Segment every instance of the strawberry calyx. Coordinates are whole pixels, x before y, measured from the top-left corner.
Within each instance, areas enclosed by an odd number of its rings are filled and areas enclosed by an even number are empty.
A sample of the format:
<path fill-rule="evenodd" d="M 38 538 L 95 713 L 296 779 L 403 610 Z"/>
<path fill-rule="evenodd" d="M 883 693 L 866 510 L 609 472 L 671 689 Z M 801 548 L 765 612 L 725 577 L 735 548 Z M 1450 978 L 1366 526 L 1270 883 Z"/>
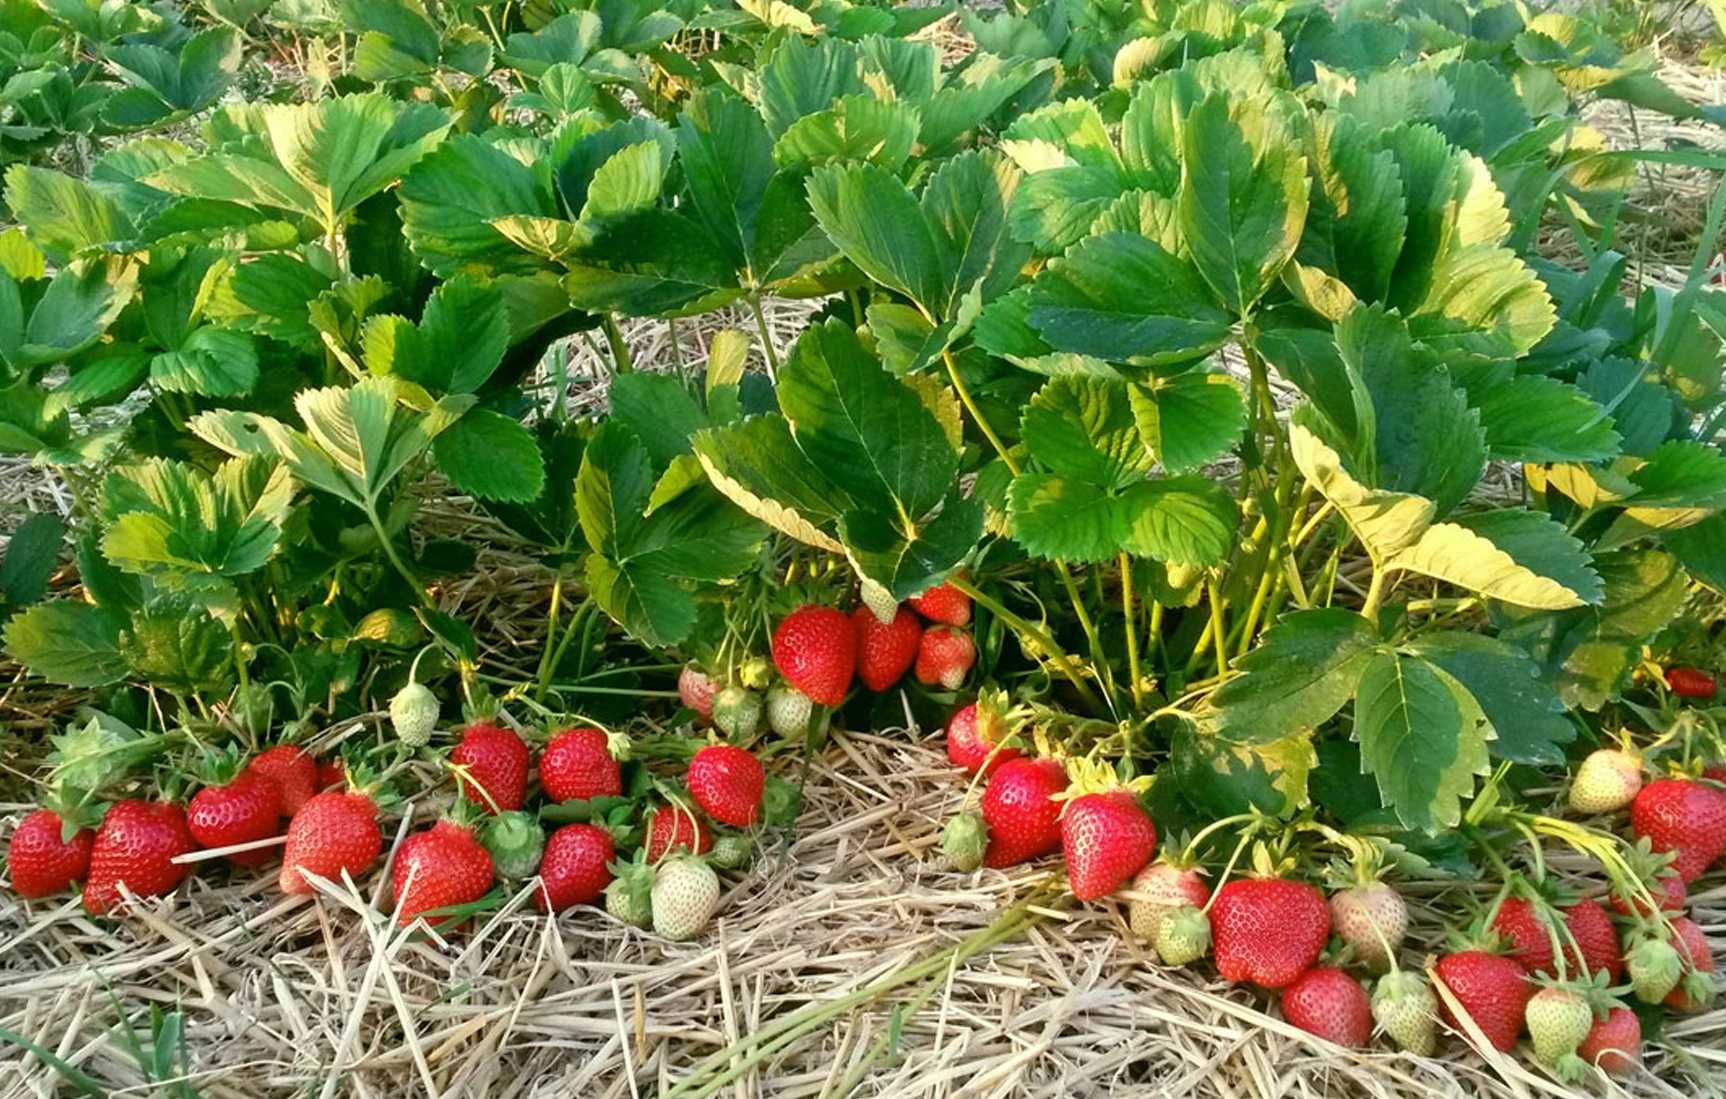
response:
<path fill-rule="evenodd" d="M 1093 758 L 1071 758 L 1064 763 L 1070 783 L 1066 789 L 1054 795 L 1051 799 L 1061 802 L 1063 816 L 1077 799 L 1090 795 L 1105 795 L 1125 792 L 1137 800 L 1152 786 L 1153 776 L 1123 777 L 1114 767 Z"/>

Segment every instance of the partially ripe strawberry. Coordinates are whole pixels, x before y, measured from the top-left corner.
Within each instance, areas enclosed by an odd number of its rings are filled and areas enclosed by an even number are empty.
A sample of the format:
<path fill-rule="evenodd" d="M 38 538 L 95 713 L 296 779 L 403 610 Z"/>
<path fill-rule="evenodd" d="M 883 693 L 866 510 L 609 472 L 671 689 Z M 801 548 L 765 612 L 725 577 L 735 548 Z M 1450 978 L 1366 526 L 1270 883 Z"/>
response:
<path fill-rule="evenodd" d="M 66 890 L 84 877 L 88 870 L 95 833 L 91 828 L 77 828 L 69 839 L 64 838 L 64 824 L 60 814 L 49 808 L 39 808 L 26 815 L 13 832 L 8 845 L 8 874 L 13 890 L 25 898 L 36 899 Z"/>
<path fill-rule="evenodd" d="M 315 888 L 302 872 L 309 872 L 340 884 L 344 871 L 355 880 L 377 860 L 383 844 L 376 803 L 363 792 L 338 791 L 316 794 L 290 820 L 279 880 L 280 889 L 289 894 L 311 894 Z"/>
<path fill-rule="evenodd" d="M 759 821 L 766 779 L 765 771 L 758 759 L 744 749 L 730 745 L 710 745 L 698 751 L 690 761 L 686 775 L 686 784 L 694 801 L 717 822 L 743 828 L 750 827 Z"/>
<path fill-rule="evenodd" d="M 697 713 L 704 722 L 711 720 L 713 702 L 717 687 L 710 677 L 692 665 L 685 665 L 680 672 L 677 684 L 678 693 L 682 704 Z"/>
<path fill-rule="evenodd" d="M 542 753 L 540 764 L 540 781 L 547 798 L 554 801 L 589 800 L 599 797 L 622 795 L 621 769 L 611 754 L 607 735 L 596 727 L 567 728 L 553 736 Z"/>
<path fill-rule="evenodd" d="M 1630 805 L 1643 786 L 1641 761 L 1623 750 L 1602 748 L 1590 753 L 1579 767 L 1569 793 L 1569 805 L 1577 812 L 1588 815 L 1615 812 Z"/>
<path fill-rule="evenodd" d="M 1406 934 L 1408 923 L 1408 908 L 1399 893 L 1385 882 L 1374 881 L 1337 891 L 1329 899 L 1333 923 L 1337 932 L 1363 966 L 1370 972 L 1382 973 L 1388 970 L 1393 956 Z"/>
<path fill-rule="evenodd" d="M 856 635 L 850 620 L 835 608 L 811 604 L 797 608 L 780 621 L 772 639 L 771 648 L 774 663 L 783 678 L 818 704 L 836 707 L 843 702 L 857 667 Z"/>
<path fill-rule="evenodd" d="M 969 634 L 953 627 L 937 626 L 924 632 L 918 646 L 915 667 L 915 675 L 918 681 L 927 686 L 940 686 L 948 690 L 956 690 L 962 685 L 975 660 L 975 646 Z"/>
<path fill-rule="evenodd" d="M 519 810 L 525 803 L 527 779 L 531 755 L 525 741 L 514 731 L 486 721 L 477 721 L 464 728 L 461 740 L 451 752 L 450 759 L 457 768 L 458 795 L 489 813 Z"/>
<path fill-rule="evenodd" d="M 1717 695 L 1717 682 L 1713 675 L 1700 669 L 1686 666 L 1678 666 L 1667 669 L 1665 676 L 1668 686 L 1672 693 L 1686 699 L 1701 700 L 1712 700 Z"/>
<path fill-rule="evenodd" d="M 1367 1045 L 1373 1028 L 1373 1015 L 1367 993 L 1358 981 L 1340 969 L 1320 966 L 1307 970 L 1286 987 L 1282 996 L 1282 1008 L 1285 1019 L 1294 1026 L 1347 1048 L 1357 1048 Z"/>
<path fill-rule="evenodd" d="M 990 777 L 981 800 L 982 817 L 988 828 L 988 845 L 984 858 L 985 865 L 994 868 L 1009 867 L 1050 853 L 1061 845 L 1061 803 L 1052 799 L 1067 788 L 1068 779 L 1060 762 L 1047 758 L 1022 758 L 1006 762 Z"/>
<path fill-rule="evenodd" d="M 1156 828 L 1131 792 L 1122 788 L 1082 795 L 1069 801 L 1061 817 L 1062 846 L 1071 890 L 1077 900 L 1093 900 L 1114 893 L 1146 866 L 1156 850 Z"/>
<path fill-rule="evenodd" d="M 1148 941 L 1153 939 L 1163 912 L 1178 905 L 1188 905 L 1201 909 L 1208 900 L 1210 891 L 1198 867 L 1178 865 L 1164 857 L 1147 866 L 1134 877 L 1129 887 L 1129 925 L 1135 936 Z"/>
<path fill-rule="evenodd" d="M 121 886 L 136 896 L 161 896 L 170 892 L 192 871 L 190 864 L 176 864 L 171 860 L 196 849 L 196 843 L 187 828 L 184 811 L 176 804 L 127 799 L 111 805 L 93 839 L 83 897 L 84 908 L 95 915 L 109 911 L 121 899 Z"/>
<path fill-rule="evenodd" d="M 689 851 L 697 854 L 706 854 L 712 847 L 712 835 L 706 824 L 691 807 L 677 805 L 662 805 L 650 811 L 647 817 L 644 844 L 647 864 L 657 863 L 673 850 Z"/>
<path fill-rule="evenodd" d="M 857 675 L 868 689 L 877 692 L 885 691 L 894 685 L 910 668 L 917 655 L 919 641 L 922 635 L 922 624 L 911 610 L 903 606 L 898 607 L 891 623 L 883 624 L 866 606 L 859 606 L 852 612 L 851 619 L 856 634 Z"/>
<path fill-rule="evenodd" d="M 1664 1002 L 1671 1008 L 1686 1012 L 1700 1011 L 1712 1001 L 1713 993 L 1711 975 L 1714 969 L 1714 960 L 1711 948 L 1701 928 L 1690 918 L 1681 916 L 1672 919 L 1673 943 L 1680 961 L 1681 975 L 1678 985 L 1668 995 Z"/>
<path fill-rule="evenodd" d="M 947 728 L 947 752 L 950 762 L 968 774 L 991 773 L 1003 763 L 1020 757 L 1022 753 L 1015 747 L 996 748 L 1007 731 L 998 713 L 976 701 L 956 709 L 950 719 Z"/>
<path fill-rule="evenodd" d="M 1469 950 L 1447 955 L 1439 960 L 1435 969 L 1436 975 L 1492 1045 L 1502 1052 L 1509 1052 L 1515 1045 L 1523 1027 L 1525 1011 L 1532 990 L 1523 967 L 1510 957 L 1477 950 Z M 1441 1000 L 1442 1015 L 1449 1025 L 1458 1026 L 1448 1003 Z"/>
<path fill-rule="evenodd" d="M 651 893 L 652 920 L 655 933 L 674 941 L 682 941 L 696 937 L 706 928 L 718 906 L 721 890 L 719 879 L 713 869 L 699 858 L 678 854 L 658 866 Z"/>
<path fill-rule="evenodd" d="M 948 582 L 944 582 L 919 595 L 911 597 L 909 603 L 916 612 L 931 622 L 960 627 L 968 625 L 971 619 L 972 609 L 972 599 Z"/>
<path fill-rule="evenodd" d="M 283 816 L 293 816 L 317 791 L 317 766 L 314 760 L 298 746 L 279 745 L 258 754 L 250 762 L 247 769 L 262 775 L 276 784 L 279 791 Z"/>
<path fill-rule="evenodd" d="M 1416 973 L 1398 969 L 1379 979 L 1373 991 L 1372 1008 L 1374 1019 L 1399 1048 L 1423 1056 L 1430 1056 L 1436 1047 L 1438 1010 L 1438 1000 L 1430 986 Z"/>
<path fill-rule="evenodd" d="M 205 787 L 192 797 L 187 808 L 187 827 L 201 848 L 214 849 L 267 839 L 279 835 L 281 812 L 280 787 L 254 771 L 240 772 L 229 784 Z M 234 864 L 245 867 L 259 867 L 276 855 L 273 846 L 232 853 L 226 856 Z"/>
<path fill-rule="evenodd" d="M 1330 910 L 1321 891 L 1309 884 L 1275 877 L 1237 879 L 1221 886 L 1211 904 L 1209 914 L 1218 973 L 1227 981 L 1251 983 L 1272 990 L 1286 987 L 1315 963 L 1331 932 Z"/>
<path fill-rule="evenodd" d="M 474 903 L 485 895 L 494 881 L 494 865 L 491 855 L 470 828 L 449 820 L 439 820 L 432 827 L 405 839 L 395 857 L 392 874 L 393 896 L 401 925 L 409 925 L 423 912 Z M 432 927 L 446 921 L 448 917 L 434 917 L 427 921 Z"/>
<path fill-rule="evenodd" d="M 1593 1065 L 1609 1075 L 1620 1076 L 1629 1074 L 1640 1060 L 1641 1034 L 1640 1021 L 1635 1012 L 1624 1006 L 1612 1006 L 1605 1018 L 1596 1018 L 1576 1053 L 1585 1063 Z"/>
<path fill-rule="evenodd" d="M 1537 1060 L 1563 1079 L 1570 1080 L 1577 1078 L 1584 1067 L 1576 1052 L 1593 1027 L 1594 1014 L 1586 997 L 1571 989 L 1559 986 L 1542 988 L 1530 998 L 1525 1010 L 1525 1019 Z"/>
<path fill-rule="evenodd" d="M 547 840 L 540 867 L 541 888 L 536 892 L 536 902 L 541 911 L 560 912 L 577 905 L 594 903 L 604 892 L 612 879 L 611 865 L 616 851 L 610 832 L 595 825 L 577 823 L 565 825 L 553 832 Z"/>
<path fill-rule="evenodd" d="M 1650 839 L 1653 850 L 1675 852 L 1673 867 L 1689 885 L 1726 851 L 1726 792 L 1705 783 L 1683 778 L 1663 778 L 1647 784 L 1635 798 L 1631 811 L 1632 830 L 1636 835 Z"/>

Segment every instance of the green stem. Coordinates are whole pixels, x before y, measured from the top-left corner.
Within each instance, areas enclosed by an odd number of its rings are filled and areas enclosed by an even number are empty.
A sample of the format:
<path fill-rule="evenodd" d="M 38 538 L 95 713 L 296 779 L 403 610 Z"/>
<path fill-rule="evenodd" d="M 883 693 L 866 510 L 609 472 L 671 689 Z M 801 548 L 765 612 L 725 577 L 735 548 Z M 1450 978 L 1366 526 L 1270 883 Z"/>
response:
<path fill-rule="evenodd" d="M 950 351 L 944 350 L 942 354 L 951 381 L 961 401 L 974 421 L 996 451 L 1010 472 L 1016 477 L 1021 470 L 1012 457 L 996 432 L 978 407 L 963 379 L 957 364 Z"/>
<path fill-rule="evenodd" d="M 1122 611 L 1124 619 L 1130 680 L 1130 687 L 1135 710 L 1143 710 L 1143 700 L 1136 614 L 1130 556 L 1123 550 L 1119 555 L 1119 563 L 1122 592 Z"/>
<path fill-rule="evenodd" d="M 569 623 L 556 646 L 550 661 L 545 667 L 535 693 L 535 701 L 542 703 L 549 689 L 551 677 L 560 666 L 564 655 L 584 620 L 591 610 L 593 605 L 590 599 L 585 599 L 572 615 Z"/>
<path fill-rule="evenodd" d="M 761 340 L 770 377 L 776 381 L 780 363 L 774 345 L 773 339 L 760 302 L 759 294 L 751 294 L 748 298 Z"/>
<path fill-rule="evenodd" d="M 1070 572 L 1064 562 L 1055 562 L 1055 567 L 1080 625 L 1086 636 L 1093 677 L 1110 697 L 1112 711 L 1113 692 L 1111 678 L 1108 674 L 1108 666 L 1104 657 L 1099 634 Z"/>
<path fill-rule="evenodd" d="M 1376 559 L 1372 563 L 1372 576 L 1368 591 L 1361 612 L 1362 616 L 1376 625 L 1381 602 L 1383 597 L 1388 570 L 1381 568 Z"/>
<path fill-rule="evenodd" d="M 1015 614 L 999 602 L 975 586 L 968 578 L 955 575 L 949 578 L 948 583 L 1000 618 L 1011 628 L 1029 638 L 1046 654 L 1073 686 L 1085 703 L 1097 711 L 1105 708 L 1079 673 L 1077 660 L 1060 647 L 1046 631 Z"/>
<path fill-rule="evenodd" d="M 554 582 L 547 618 L 547 628 L 542 646 L 540 662 L 536 670 L 536 698 L 542 701 L 547 690 L 552 672 L 551 658 L 553 650 L 552 639 L 556 636 L 564 579 L 560 568 Z"/>
<path fill-rule="evenodd" d="M 394 543 L 377 514 L 375 504 L 368 502 L 364 507 L 364 513 L 379 538 L 381 547 L 387 559 L 400 575 L 409 583 L 422 605 L 429 607 L 433 605 L 422 583 L 397 553 Z"/>
<path fill-rule="evenodd" d="M 602 324 L 605 337 L 613 359 L 615 373 L 624 374 L 633 371 L 633 361 L 631 353 L 615 317 L 609 313 L 604 316 Z"/>
<path fill-rule="evenodd" d="M 1214 579 L 1207 578 L 1206 586 L 1211 616 L 1211 635 L 1214 645 L 1217 664 L 1216 672 L 1220 679 L 1228 674 L 1228 661 L 1226 649 L 1226 630 L 1223 616 L 1224 610 L 1221 594 Z"/>

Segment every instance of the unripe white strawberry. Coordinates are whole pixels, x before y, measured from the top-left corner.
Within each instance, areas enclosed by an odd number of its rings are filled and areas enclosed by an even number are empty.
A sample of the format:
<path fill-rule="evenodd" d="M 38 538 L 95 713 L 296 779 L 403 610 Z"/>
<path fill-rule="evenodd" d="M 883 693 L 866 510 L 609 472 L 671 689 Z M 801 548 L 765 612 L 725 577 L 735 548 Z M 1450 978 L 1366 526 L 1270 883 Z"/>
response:
<path fill-rule="evenodd" d="M 1643 786 L 1641 762 L 1633 756 L 1619 749 L 1602 748 L 1590 753 L 1578 768 L 1569 796 L 1570 807 L 1578 812 L 1590 815 L 1618 811 L 1630 805 Z"/>
<path fill-rule="evenodd" d="M 1146 942 L 1153 941 L 1162 915 L 1167 909 L 1184 904 L 1202 907 L 1209 898 L 1209 889 L 1196 868 L 1178 866 L 1163 859 L 1149 864 L 1134 877 L 1128 889 L 1130 928 L 1137 937 Z"/>
<path fill-rule="evenodd" d="M 1378 1025 L 1401 1049 L 1423 1056 L 1429 1056 L 1436 1049 L 1438 1006 L 1437 997 L 1426 981 L 1416 974 L 1408 971 L 1397 971 L 1380 978 L 1372 994 L 1372 1012 Z"/>
<path fill-rule="evenodd" d="M 1211 927 L 1205 913 L 1195 906 L 1183 904 L 1165 909 L 1159 919 L 1154 940 L 1155 949 L 1165 964 L 1176 966 L 1187 965 L 1202 958 L 1209 952 L 1211 944 Z"/>
<path fill-rule="evenodd" d="M 988 842 L 988 832 L 987 825 L 980 814 L 974 811 L 957 813 L 949 820 L 943 832 L 942 850 L 951 868 L 961 872 L 972 872 L 982 865 Z"/>
<path fill-rule="evenodd" d="M 420 747 L 428 743 L 437 723 L 440 707 L 436 697 L 425 685 L 410 681 L 393 696 L 389 704 L 389 713 L 393 729 L 400 740 L 409 747 Z"/>
<path fill-rule="evenodd" d="M 751 738 L 759 731 L 763 711 L 761 695 L 740 686 L 730 686 L 720 691 L 714 698 L 712 717 L 714 725 L 731 738 L 743 740 Z"/>
<path fill-rule="evenodd" d="M 1389 969 L 1392 954 L 1400 945 L 1407 931 L 1408 915 L 1406 905 L 1396 890 L 1384 883 L 1375 881 L 1342 890 L 1332 895 L 1329 902 L 1335 931 L 1352 949 L 1355 956 L 1369 972 L 1382 973 Z"/>
<path fill-rule="evenodd" d="M 1683 962 L 1674 946 L 1664 938 L 1651 936 L 1642 939 L 1630 948 L 1626 955 L 1626 967 L 1636 998 L 1646 1004 L 1660 1004 L 1677 987 L 1684 974 Z"/>
<path fill-rule="evenodd" d="M 651 892 L 652 922 L 656 933 L 674 941 L 684 941 L 699 935 L 708 925 L 718 905 L 721 887 L 717 874 L 703 859 L 679 855 L 670 857 L 658 864 Z"/>
<path fill-rule="evenodd" d="M 1595 1015 L 1586 998 L 1573 990 L 1556 986 L 1541 989 L 1530 998 L 1524 1015 L 1537 1059 L 1565 1080 L 1579 1079 L 1586 1066 L 1575 1053 L 1592 1028 Z"/>
<path fill-rule="evenodd" d="M 768 724 L 774 733 L 782 737 L 790 738 L 803 736 L 808 728 L 814 704 L 806 695 L 787 684 L 780 684 L 769 690 L 766 700 L 766 708 Z"/>

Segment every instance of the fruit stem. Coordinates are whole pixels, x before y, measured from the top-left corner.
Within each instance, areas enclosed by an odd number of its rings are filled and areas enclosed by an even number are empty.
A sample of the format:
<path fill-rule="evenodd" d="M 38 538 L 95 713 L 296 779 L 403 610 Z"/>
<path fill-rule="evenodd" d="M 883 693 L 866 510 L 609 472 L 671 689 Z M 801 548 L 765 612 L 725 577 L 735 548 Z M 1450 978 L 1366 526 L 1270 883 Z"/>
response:
<path fill-rule="evenodd" d="M 1045 631 L 1010 611 L 1001 603 L 985 593 L 966 577 L 955 575 L 947 579 L 949 584 L 995 615 L 1016 631 L 1028 637 L 1048 655 L 1087 705 L 1099 711 L 1106 708 L 1078 672 L 1078 662 L 1054 641 Z"/>

